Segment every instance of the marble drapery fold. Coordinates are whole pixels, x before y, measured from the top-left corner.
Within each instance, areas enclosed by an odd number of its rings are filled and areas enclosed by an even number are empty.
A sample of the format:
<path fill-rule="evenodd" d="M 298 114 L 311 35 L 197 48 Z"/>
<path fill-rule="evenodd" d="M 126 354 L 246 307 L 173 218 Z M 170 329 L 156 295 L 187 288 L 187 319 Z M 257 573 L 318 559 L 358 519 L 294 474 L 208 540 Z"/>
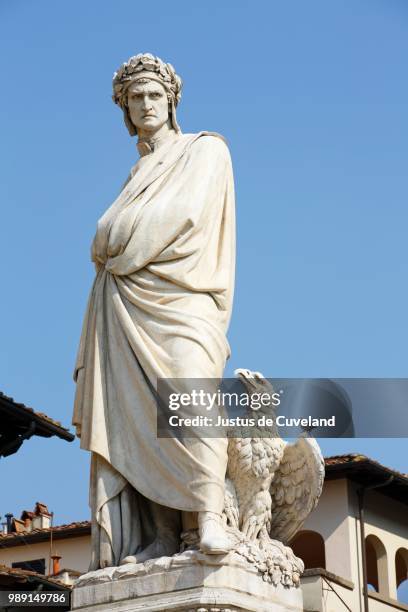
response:
<path fill-rule="evenodd" d="M 73 421 L 81 440 L 81 447 L 92 452 L 91 488 L 90 493 L 93 518 L 93 542 L 114 565 L 141 544 L 144 497 L 169 508 L 195 512 L 206 510 L 221 513 L 223 506 L 225 473 L 227 461 L 227 441 L 223 439 L 158 439 L 156 435 L 156 386 L 158 378 L 221 378 L 229 350 L 226 334 L 232 307 L 235 253 L 234 193 L 232 169 L 228 148 L 221 137 L 205 132 L 197 134 L 176 135 L 138 162 L 130 179 L 117 199 L 100 219 L 92 248 L 92 257 L 97 269 L 85 316 L 74 376 L 77 384 Z M 124 526 L 129 519 L 133 528 Z"/>

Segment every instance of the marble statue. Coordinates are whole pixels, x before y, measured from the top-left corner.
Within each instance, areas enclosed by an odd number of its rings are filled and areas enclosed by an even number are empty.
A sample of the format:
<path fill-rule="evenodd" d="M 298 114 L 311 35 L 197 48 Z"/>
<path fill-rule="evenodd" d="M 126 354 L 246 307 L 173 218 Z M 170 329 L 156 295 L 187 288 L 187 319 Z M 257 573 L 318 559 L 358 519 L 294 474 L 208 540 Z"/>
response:
<path fill-rule="evenodd" d="M 140 157 L 118 197 L 99 220 L 92 248 L 92 259 L 97 269 L 86 312 L 75 369 L 76 391 L 73 421 L 83 449 L 91 451 L 92 569 L 145 560 L 173 554 L 179 550 L 180 529 L 198 522 L 201 550 L 211 554 L 225 553 L 232 547 L 223 525 L 224 484 L 227 461 L 227 439 L 193 439 L 182 442 L 175 438 L 158 439 L 156 435 L 156 383 L 158 378 L 220 378 L 230 351 L 226 336 L 232 305 L 235 253 L 234 189 L 230 154 L 223 138 L 213 133 L 182 134 L 176 120 L 176 108 L 181 96 L 181 80 L 172 66 L 149 54 L 140 54 L 129 59 L 113 76 L 113 100 L 123 111 L 125 122 L 131 135 L 137 135 Z"/>
<path fill-rule="evenodd" d="M 229 563 L 231 571 L 225 577 L 233 600 L 240 587 L 247 598 L 252 592 L 259 603 L 271 596 L 258 585 L 265 581 L 277 589 L 276 610 L 302 609 L 298 586 L 303 565 L 288 545 L 320 498 L 324 477 L 324 462 L 316 441 L 305 434 L 294 445 L 284 442 L 275 426 L 261 436 L 256 425 L 248 432 L 235 429 L 220 438 L 158 438 L 156 434 L 156 387 L 158 378 L 220 380 L 230 351 L 226 336 L 232 308 L 235 255 L 234 190 L 231 159 L 223 137 L 213 133 L 181 134 L 175 111 L 181 96 L 181 80 L 171 65 L 148 53 L 130 58 L 113 76 L 113 100 L 123 111 L 125 123 L 131 135 L 137 135 L 140 157 L 117 199 L 99 220 L 91 251 L 97 274 L 89 298 L 75 369 L 76 391 L 73 421 L 83 449 L 91 452 L 92 561 L 89 573 L 78 580 L 79 587 L 134 577 L 136 590 L 148 588 L 142 578 L 152 574 L 165 591 L 174 590 L 168 573 L 172 571 L 181 591 L 198 587 L 205 567 L 211 583 L 214 569 Z M 274 390 L 261 374 L 247 370 L 236 371 L 249 394 Z M 76 590 L 74 609 L 84 609 L 96 600 L 86 591 Z M 128 609 L 167 609 L 141 602 Z M 203 569 L 192 578 L 185 570 L 196 563 Z M 112 591 L 100 592 L 101 601 L 111 601 Z M 244 609 L 267 609 L 260 603 Z M 184 603 L 180 610 L 191 609 Z"/>
<path fill-rule="evenodd" d="M 268 569 L 268 578 L 288 585 L 297 584 L 303 569 L 303 563 L 293 555 L 288 545 L 316 506 L 322 492 L 325 471 L 324 460 L 317 442 L 305 431 L 295 443 L 289 443 L 281 438 L 275 419 L 275 410 L 260 408 L 252 412 L 256 424 L 249 429 L 234 427 L 229 436 L 228 457 L 225 491 L 224 520 L 244 547 L 256 542 Z M 240 369 L 235 372 L 246 388 L 249 395 L 266 393 L 273 397 L 274 390 L 270 382 L 259 373 L 244 369 Z M 258 426 L 263 416 L 270 418 L 274 423 L 269 428 Z M 278 559 L 285 560 L 282 566 Z M 274 551 L 279 548 L 278 556 Z"/>
<path fill-rule="evenodd" d="M 272 537 L 284 543 L 289 543 L 300 529 L 307 517 L 316 505 L 321 493 L 324 479 L 324 462 L 318 443 L 305 432 L 295 443 L 291 444 L 281 438 L 275 419 L 270 427 L 257 427 L 262 416 L 275 417 L 275 412 L 261 407 L 255 411 L 255 424 L 252 428 L 233 429 L 233 437 L 229 435 L 228 460 L 226 482 L 226 499 L 224 511 L 228 523 L 238 529 L 250 540 L 260 539 L 266 541 Z M 236 375 L 241 379 L 250 395 L 265 393 L 272 396 L 274 392 L 272 385 L 262 374 L 243 369 L 236 370 Z"/>

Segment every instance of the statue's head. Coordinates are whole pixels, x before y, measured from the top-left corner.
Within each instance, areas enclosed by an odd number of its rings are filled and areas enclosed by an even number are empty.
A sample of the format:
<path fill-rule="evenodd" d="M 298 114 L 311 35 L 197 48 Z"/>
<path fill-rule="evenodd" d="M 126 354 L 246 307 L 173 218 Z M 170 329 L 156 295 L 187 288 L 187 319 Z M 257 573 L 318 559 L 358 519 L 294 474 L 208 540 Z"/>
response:
<path fill-rule="evenodd" d="M 180 131 L 176 118 L 176 108 L 181 96 L 182 81 L 171 64 L 165 63 L 159 58 L 147 53 L 134 56 L 124 63 L 114 75 L 113 80 L 113 101 L 123 109 L 125 123 L 131 136 L 136 135 L 138 128 L 147 131 L 155 131 L 170 119 L 171 124 L 176 132 Z"/>

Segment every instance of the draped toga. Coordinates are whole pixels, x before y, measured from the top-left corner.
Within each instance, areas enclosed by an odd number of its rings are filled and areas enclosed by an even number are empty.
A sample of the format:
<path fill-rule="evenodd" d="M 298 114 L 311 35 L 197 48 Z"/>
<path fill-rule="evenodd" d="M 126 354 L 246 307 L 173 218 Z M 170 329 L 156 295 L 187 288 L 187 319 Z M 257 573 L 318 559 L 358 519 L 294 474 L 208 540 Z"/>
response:
<path fill-rule="evenodd" d="M 235 255 L 234 188 L 230 152 L 221 136 L 205 132 L 196 134 L 175 134 L 150 154 L 142 157 L 133 169 L 129 180 L 116 200 L 99 220 L 92 248 L 92 257 L 97 271 L 89 299 L 83 326 L 74 377 L 77 383 L 73 419 L 82 448 L 92 452 L 90 500 L 92 510 L 94 561 L 102 553 L 113 566 L 141 544 L 144 498 L 170 508 L 193 512 L 206 511 L 222 513 L 228 442 L 222 438 L 190 439 L 158 438 L 156 432 L 157 421 L 156 390 L 158 378 L 221 378 L 229 350 L 226 334 L 232 307 Z"/>

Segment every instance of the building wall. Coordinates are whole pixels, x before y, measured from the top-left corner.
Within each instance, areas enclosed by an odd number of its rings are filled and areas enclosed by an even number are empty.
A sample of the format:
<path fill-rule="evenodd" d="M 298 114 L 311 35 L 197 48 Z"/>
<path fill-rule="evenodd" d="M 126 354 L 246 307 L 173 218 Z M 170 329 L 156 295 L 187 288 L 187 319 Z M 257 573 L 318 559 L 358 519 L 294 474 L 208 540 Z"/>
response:
<path fill-rule="evenodd" d="M 53 541 L 53 552 L 62 556 L 60 563 L 61 568 L 67 568 L 76 570 L 82 573 L 88 570 L 90 559 L 90 535 L 63 539 Z M 42 558 L 46 558 L 46 571 L 48 571 L 48 566 L 50 551 L 50 542 L 39 542 L 41 543 L 23 545 L 7 548 L 0 548 L 0 564 L 11 566 L 13 562 L 26 561 Z"/>
<path fill-rule="evenodd" d="M 308 518 L 301 530 L 309 530 L 318 532 L 325 539 L 326 565 L 326 569 L 333 573 L 349 580 L 353 580 L 352 571 L 352 566 L 350 556 L 350 529 L 347 484 L 346 479 L 326 481 L 324 485 L 323 492 L 317 507 Z"/>
<path fill-rule="evenodd" d="M 354 590 L 332 583 L 333 587 L 340 595 L 354 612 L 364 611 L 363 600 L 362 556 L 357 491 L 358 485 L 344 479 L 325 482 L 322 495 L 317 507 L 305 523 L 302 530 L 312 530 L 322 535 L 325 541 L 326 570 L 354 583 Z M 380 612 L 401 609 L 389 602 L 385 604 L 385 599 L 397 601 L 395 566 L 395 555 L 398 549 L 407 547 L 408 535 L 407 507 L 376 490 L 366 492 L 365 505 L 365 536 L 376 536 L 386 549 L 386 588 L 380 595 L 384 595 L 384 602 L 369 598 L 371 612 Z M 324 612 L 330 612 L 345 609 L 338 597 L 331 591 L 323 579 L 318 577 L 311 577 L 301 580 L 307 606 L 315 605 L 320 596 L 321 606 L 314 609 Z M 305 609 L 314 610 L 312 606 Z"/>
<path fill-rule="evenodd" d="M 357 612 L 355 605 L 355 595 L 354 591 L 331 581 L 332 589 L 322 577 L 317 575 L 302 578 L 301 581 L 304 605 L 305 612 L 347 612 L 347 608 L 344 606 L 343 601 L 353 612 Z"/>
<path fill-rule="evenodd" d="M 330 580 L 331 588 L 321 576 L 308 576 L 301 579 L 304 607 L 304 612 L 347 612 L 346 605 L 353 612 L 363 612 L 364 608 L 362 603 L 358 604 L 358 596 L 356 597 L 356 589 L 352 590 Z M 392 602 L 379 601 L 369 596 L 369 608 L 370 612 L 390 612 L 394 611 L 408 610 L 408 607 L 392 605 Z"/>
<path fill-rule="evenodd" d="M 367 491 L 365 497 L 365 536 L 375 535 L 385 547 L 386 555 L 387 588 L 384 594 L 393 599 L 397 599 L 395 564 L 395 555 L 399 548 L 408 548 L 408 533 L 407 506 L 386 496 L 378 490 Z M 354 529 L 356 542 L 355 549 L 357 549 L 361 568 L 361 551 L 358 515 L 357 496 L 356 492 L 357 486 L 353 483 L 349 483 L 350 513 L 353 517 L 355 525 Z M 355 574 L 359 570 L 355 562 Z M 361 571 L 358 578 L 362 582 Z"/>

